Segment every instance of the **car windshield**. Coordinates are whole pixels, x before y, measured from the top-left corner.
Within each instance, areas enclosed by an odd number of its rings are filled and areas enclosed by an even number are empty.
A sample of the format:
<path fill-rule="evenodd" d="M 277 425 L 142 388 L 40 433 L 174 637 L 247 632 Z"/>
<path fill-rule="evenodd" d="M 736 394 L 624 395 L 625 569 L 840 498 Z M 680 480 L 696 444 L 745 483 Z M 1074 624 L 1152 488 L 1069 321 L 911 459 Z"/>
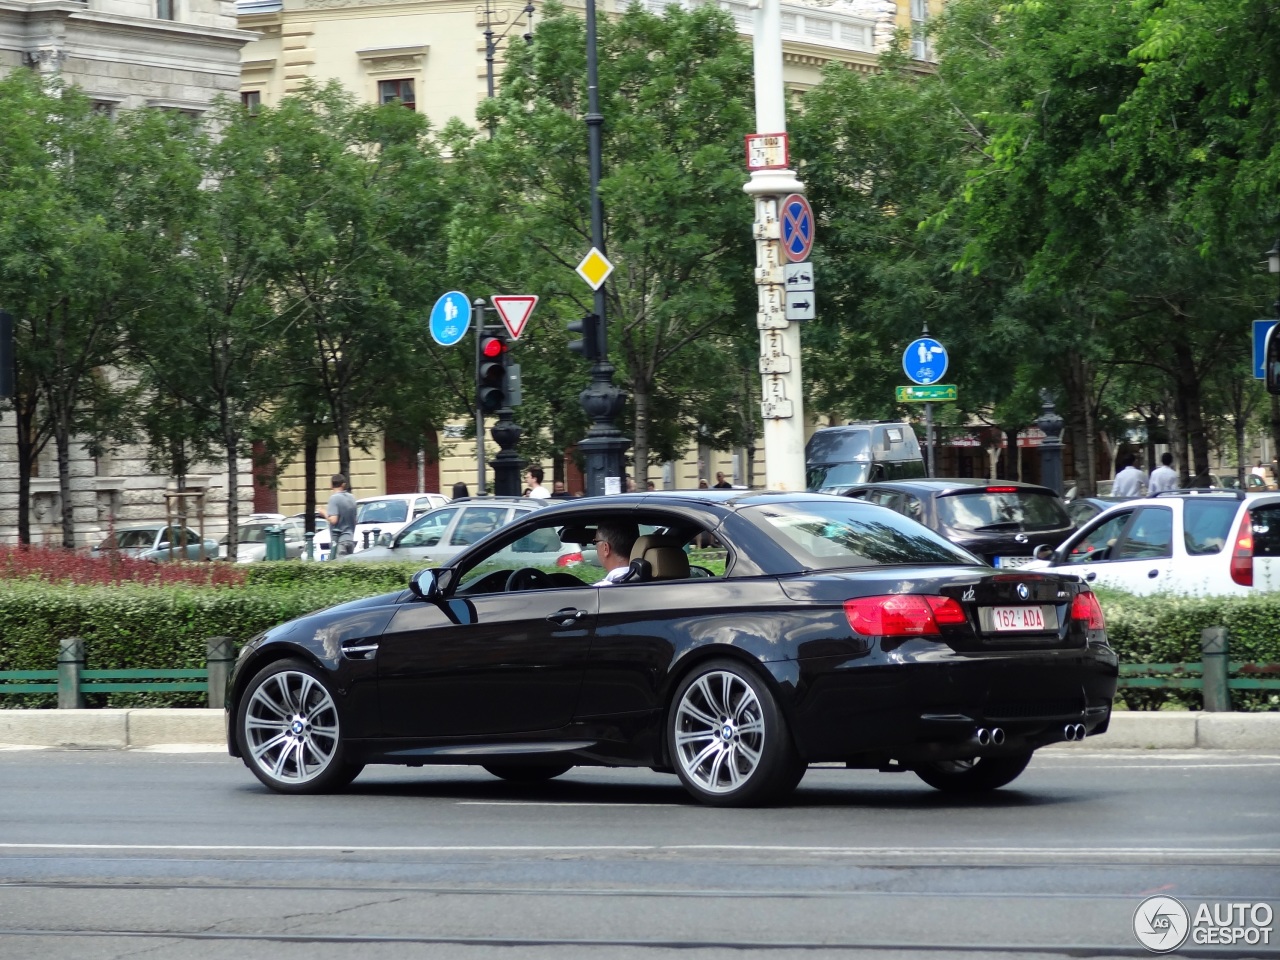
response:
<path fill-rule="evenodd" d="M 866 482 L 870 469 L 870 463 L 864 461 L 817 465 L 812 465 L 806 468 L 806 480 L 809 491 L 820 492 L 842 491 L 849 486 Z"/>
<path fill-rule="evenodd" d="M 807 567 L 821 569 L 875 566 L 889 564 L 979 564 L 980 560 L 912 520 L 887 510 L 850 500 L 830 503 L 803 502 L 793 503 L 773 503 L 743 510 L 743 516 L 765 531 Z"/>
<path fill-rule="evenodd" d="M 106 538 L 101 545 L 103 549 L 126 549 L 149 548 L 153 546 L 155 539 L 156 531 L 151 529 L 131 530 L 120 531 L 113 535 Z"/>
<path fill-rule="evenodd" d="M 1072 526 L 1071 521 L 1060 501 L 1051 494 L 1032 490 L 980 488 L 971 493 L 951 494 L 937 497 L 936 506 L 941 525 L 952 530 L 970 532 L 998 531 L 1003 529 L 1027 531 L 1059 529 Z"/>
<path fill-rule="evenodd" d="M 254 543 L 266 543 L 266 535 L 267 525 L 246 525 L 238 528 L 238 541 L 243 544 Z"/>
<path fill-rule="evenodd" d="M 358 504 L 357 523 L 400 523 L 405 521 L 408 515 L 408 505 L 406 501 L 398 500 L 377 500 Z"/>

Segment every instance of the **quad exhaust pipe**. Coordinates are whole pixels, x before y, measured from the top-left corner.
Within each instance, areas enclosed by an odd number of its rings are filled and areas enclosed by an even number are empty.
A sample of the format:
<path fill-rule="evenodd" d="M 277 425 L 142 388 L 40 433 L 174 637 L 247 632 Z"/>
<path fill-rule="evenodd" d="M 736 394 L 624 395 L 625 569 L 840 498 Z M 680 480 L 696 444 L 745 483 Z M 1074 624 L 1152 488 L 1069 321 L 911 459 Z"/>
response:
<path fill-rule="evenodd" d="M 1064 736 L 1067 741 L 1074 741 L 1083 740 L 1087 734 L 1086 727 L 1082 724 L 1066 724 L 1063 730 Z"/>
<path fill-rule="evenodd" d="M 990 729 L 984 728 L 978 728 L 975 734 L 975 738 L 978 744 L 982 746 L 992 745 L 997 746 L 1004 744 L 1006 738 L 1005 733 L 1002 728 L 995 727 Z"/>

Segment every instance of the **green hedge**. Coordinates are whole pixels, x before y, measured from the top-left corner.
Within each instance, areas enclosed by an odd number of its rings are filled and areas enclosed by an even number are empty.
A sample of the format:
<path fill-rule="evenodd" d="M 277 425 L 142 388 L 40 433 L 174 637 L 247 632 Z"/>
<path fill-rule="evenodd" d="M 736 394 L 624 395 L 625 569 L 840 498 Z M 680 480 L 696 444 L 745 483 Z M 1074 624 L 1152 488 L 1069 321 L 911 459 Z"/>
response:
<path fill-rule="evenodd" d="M 1199 664 L 1201 660 L 1200 637 L 1204 628 L 1222 626 L 1228 629 L 1229 660 L 1265 664 L 1280 664 L 1280 593 L 1262 593 L 1218 598 L 1157 596 L 1138 597 L 1115 591 L 1097 590 L 1106 618 L 1109 638 L 1124 663 Z M 1200 709 L 1203 703 L 1199 690 L 1125 689 L 1118 699 L 1129 709 Z M 1233 709 L 1247 711 L 1280 710 L 1280 693 L 1269 691 L 1231 690 Z"/>
<path fill-rule="evenodd" d="M 0 670 L 45 670 L 55 668 L 60 638 L 81 637 L 85 643 L 87 669 L 174 668 L 204 668 L 207 638 L 229 635 L 238 645 L 270 626 L 334 604 L 404 588 L 421 564 L 391 563 L 309 563 L 285 562 L 254 564 L 244 587 L 145 586 L 130 584 L 102 587 L 48 584 L 36 581 L 6 581 L 0 585 Z M 201 693 L 115 693 L 85 695 L 88 706 L 203 706 L 206 700 Z M 0 696 L 0 709 L 54 705 L 57 696 L 50 694 Z"/>
<path fill-rule="evenodd" d="M 420 563 L 307 563 L 283 562 L 250 565 L 244 587 L 142 586 L 85 587 L 10 580 L 0 584 L 0 670 L 54 669 L 60 639 L 79 636 L 85 640 L 87 668 L 201 668 L 205 665 L 206 639 L 215 636 L 231 636 L 238 644 L 272 625 L 340 602 L 403 588 Z M 1280 664 L 1280 593 L 1227 598 L 1133 597 L 1119 592 L 1099 591 L 1111 640 L 1123 663 L 1200 663 L 1200 634 L 1205 627 L 1224 626 L 1229 629 L 1231 661 Z M 1120 700 L 1130 709 L 1198 709 L 1202 703 L 1198 691 L 1125 690 Z M 89 694 L 90 706 L 204 705 L 202 694 Z M 1280 710 L 1280 694 L 1264 691 L 1232 691 L 1233 703 L 1237 710 Z M 52 706 L 54 695 L 0 696 L 0 708 Z"/>

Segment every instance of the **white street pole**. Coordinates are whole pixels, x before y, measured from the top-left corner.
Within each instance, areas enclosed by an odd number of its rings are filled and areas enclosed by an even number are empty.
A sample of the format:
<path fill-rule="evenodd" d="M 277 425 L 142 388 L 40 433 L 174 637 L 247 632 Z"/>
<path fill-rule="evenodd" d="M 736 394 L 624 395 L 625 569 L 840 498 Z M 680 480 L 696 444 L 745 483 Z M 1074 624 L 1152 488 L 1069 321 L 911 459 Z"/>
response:
<path fill-rule="evenodd" d="M 755 198 L 754 234 L 757 248 L 756 280 L 759 294 L 760 367 L 762 386 L 763 435 L 766 449 L 766 488 L 776 490 L 803 491 L 806 486 L 804 455 L 805 425 L 803 406 L 799 323 L 786 320 L 783 266 L 785 259 L 781 241 L 780 200 L 791 193 L 804 193 L 804 186 L 790 169 L 755 169 L 743 190 Z M 757 134 L 785 134 L 785 93 L 783 81 L 780 0 L 754 0 L 754 61 Z"/>

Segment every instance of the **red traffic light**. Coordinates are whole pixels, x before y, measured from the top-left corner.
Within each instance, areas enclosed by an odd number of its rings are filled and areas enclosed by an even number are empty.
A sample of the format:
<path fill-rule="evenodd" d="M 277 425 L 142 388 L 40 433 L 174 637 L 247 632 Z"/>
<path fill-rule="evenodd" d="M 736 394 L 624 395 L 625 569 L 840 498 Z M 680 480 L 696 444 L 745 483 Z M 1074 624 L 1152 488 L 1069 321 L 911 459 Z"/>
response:
<path fill-rule="evenodd" d="M 492 359 L 498 358 L 507 352 L 507 345 L 502 339 L 495 337 L 489 337 L 482 340 L 481 347 L 481 353 L 485 358 Z"/>

